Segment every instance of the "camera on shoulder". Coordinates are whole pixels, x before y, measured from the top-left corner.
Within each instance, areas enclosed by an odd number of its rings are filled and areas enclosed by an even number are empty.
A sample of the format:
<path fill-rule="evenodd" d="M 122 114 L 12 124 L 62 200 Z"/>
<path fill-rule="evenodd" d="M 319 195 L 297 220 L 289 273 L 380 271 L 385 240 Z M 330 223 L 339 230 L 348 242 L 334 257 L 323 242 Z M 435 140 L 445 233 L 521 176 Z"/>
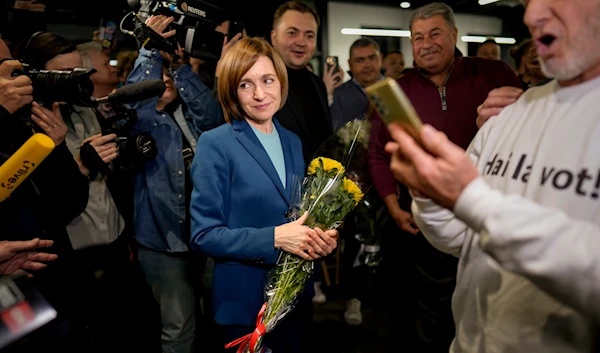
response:
<path fill-rule="evenodd" d="M 175 53 L 179 44 L 189 56 L 207 61 L 211 60 L 218 61 L 222 50 L 224 35 L 215 31 L 216 27 L 225 20 L 225 13 L 221 8 L 200 0 L 155 0 L 147 1 L 145 9 L 138 9 L 140 2 L 135 0 L 127 2 L 135 10 L 140 12 L 133 16 L 134 29 L 130 31 L 121 29 L 125 33 L 135 36 L 144 48 L 162 50 L 169 53 Z M 164 31 L 176 30 L 176 34 L 169 38 L 164 38 L 149 27 L 144 23 L 145 19 L 152 15 L 164 15 L 175 19 Z"/>

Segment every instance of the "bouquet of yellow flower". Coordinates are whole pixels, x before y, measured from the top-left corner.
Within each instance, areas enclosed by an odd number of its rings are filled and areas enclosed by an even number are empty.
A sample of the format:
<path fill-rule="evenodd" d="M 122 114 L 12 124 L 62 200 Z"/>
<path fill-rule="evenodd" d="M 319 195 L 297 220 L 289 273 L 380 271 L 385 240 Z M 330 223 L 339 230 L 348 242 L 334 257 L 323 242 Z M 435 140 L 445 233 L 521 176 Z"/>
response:
<path fill-rule="evenodd" d="M 370 134 L 370 122 L 362 120 L 353 120 L 340 129 L 327 141 L 321 147 L 307 169 L 307 176 L 296 179 L 292 199 L 293 208 L 288 212 L 287 218 L 292 222 L 308 211 L 308 216 L 304 225 L 314 228 L 318 227 L 324 230 L 335 229 L 342 225 L 343 220 L 359 203 L 370 186 L 367 167 L 365 160 Z M 241 344 L 237 352 L 262 352 L 262 338 L 264 334 L 270 332 L 294 307 L 299 297 L 303 292 L 314 269 L 313 263 L 294 254 L 282 251 L 275 266 L 268 276 L 265 290 L 266 301 L 258 316 L 256 330 L 251 334 L 231 343 L 229 347 L 235 344 Z"/>

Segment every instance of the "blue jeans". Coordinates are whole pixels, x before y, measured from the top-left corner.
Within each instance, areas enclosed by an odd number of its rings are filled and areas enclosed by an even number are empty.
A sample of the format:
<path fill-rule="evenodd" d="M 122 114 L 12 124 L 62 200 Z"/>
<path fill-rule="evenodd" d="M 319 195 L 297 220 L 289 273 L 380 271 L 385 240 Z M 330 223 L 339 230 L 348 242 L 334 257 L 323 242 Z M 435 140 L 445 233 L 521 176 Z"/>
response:
<path fill-rule="evenodd" d="M 202 279 L 202 268 L 192 260 L 200 254 L 186 253 L 174 254 L 152 250 L 141 246 L 138 252 L 138 260 L 148 283 L 152 289 L 153 295 L 160 306 L 162 326 L 162 353 L 192 353 L 195 339 L 195 322 L 196 304 L 201 295 L 197 290 L 197 285 Z"/>

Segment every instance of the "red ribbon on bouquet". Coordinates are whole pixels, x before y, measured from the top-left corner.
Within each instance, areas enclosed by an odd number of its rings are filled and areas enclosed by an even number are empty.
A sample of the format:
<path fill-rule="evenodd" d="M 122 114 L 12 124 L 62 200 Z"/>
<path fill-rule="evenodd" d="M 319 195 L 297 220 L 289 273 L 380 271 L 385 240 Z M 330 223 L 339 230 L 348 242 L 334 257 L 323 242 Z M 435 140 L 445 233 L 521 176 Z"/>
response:
<path fill-rule="evenodd" d="M 250 353 L 254 353 L 254 349 L 259 338 L 263 336 L 266 330 L 265 326 L 262 322 L 262 318 L 268 304 L 265 302 L 259 312 L 257 318 L 256 326 L 255 330 L 251 333 L 241 337 L 225 345 L 226 349 L 239 345 L 236 353 L 243 353 L 245 347 L 249 342 L 249 347 Z"/>

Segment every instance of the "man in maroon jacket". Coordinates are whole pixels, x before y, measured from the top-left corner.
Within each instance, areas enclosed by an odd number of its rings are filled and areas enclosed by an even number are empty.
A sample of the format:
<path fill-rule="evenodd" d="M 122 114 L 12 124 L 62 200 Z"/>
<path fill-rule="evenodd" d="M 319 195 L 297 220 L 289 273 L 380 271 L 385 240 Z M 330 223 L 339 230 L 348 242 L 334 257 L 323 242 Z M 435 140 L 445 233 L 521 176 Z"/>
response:
<path fill-rule="evenodd" d="M 418 114 L 423 121 L 444 132 L 452 142 L 466 149 L 477 132 L 477 107 L 484 101 L 491 90 L 504 86 L 521 87 L 520 81 L 508 65 L 501 61 L 470 57 L 465 57 L 456 49 L 457 33 L 452 9 L 444 3 L 431 3 L 415 10 L 409 22 L 415 67 L 397 80 L 415 107 Z M 420 235 L 410 244 L 415 248 L 402 252 L 414 254 L 417 267 L 417 331 L 419 352 L 447 352 L 454 335 L 454 326 L 451 314 L 450 299 L 454 289 L 457 266 L 457 259 L 437 251 Z M 398 225 L 404 231 L 413 234 L 419 233 L 410 213 L 410 197 L 406 188 L 396 182 L 390 170 L 390 155 L 383 149 L 391 137 L 378 116 L 373 116 L 373 136 L 369 152 L 369 162 L 374 184 L 380 196 L 384 199 L 390 213 Z M 516 101 L 521 91 L 515 88 L 514 93 Z M 407 239 L 398 239 L 405 245 Z M 407 247 L 394 247 L 399 251 Z"/>

